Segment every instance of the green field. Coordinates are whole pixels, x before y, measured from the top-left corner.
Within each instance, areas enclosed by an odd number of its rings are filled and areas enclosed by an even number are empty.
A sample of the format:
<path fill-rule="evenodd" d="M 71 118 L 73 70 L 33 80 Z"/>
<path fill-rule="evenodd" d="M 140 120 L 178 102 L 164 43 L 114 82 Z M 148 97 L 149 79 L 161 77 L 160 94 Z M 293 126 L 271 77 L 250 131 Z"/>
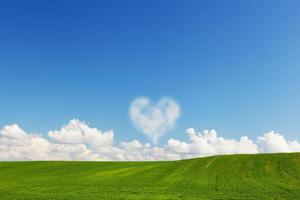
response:
<path fill-rule="evenodd" d="M 178 161 L 150 162 L 48 162 L 0 162 L 0 200 L 25 199 L 68 199 L 72 200 L 81 199 L 170 199 L 272 199 L 300 199 L 300 153 L 291 153 L 289 154 L 271 154 L 218 156 Z"/>

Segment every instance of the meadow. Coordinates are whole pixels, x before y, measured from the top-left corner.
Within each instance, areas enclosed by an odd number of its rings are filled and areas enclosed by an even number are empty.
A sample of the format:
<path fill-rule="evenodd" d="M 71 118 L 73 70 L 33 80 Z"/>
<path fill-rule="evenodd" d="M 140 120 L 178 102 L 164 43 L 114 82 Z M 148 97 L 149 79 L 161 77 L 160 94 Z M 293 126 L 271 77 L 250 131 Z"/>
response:
<path fill-rule="evenodd" d="M 285 154 L 228 155 L 208 157 L 177 161 L 141 162 L 103 162 L 55 161 L 0 162 L 0 200 L 16 200 L 34 199 L 38 200 L 51 199 L 55 200 L 62 199 L 76 200 L 81 199 L 87 200 L 118 199 L 195 199 L 199 200 L 204 199 L 280 199 L 293 200 L 300 199 L 300 153 L 289 153 Z"/>

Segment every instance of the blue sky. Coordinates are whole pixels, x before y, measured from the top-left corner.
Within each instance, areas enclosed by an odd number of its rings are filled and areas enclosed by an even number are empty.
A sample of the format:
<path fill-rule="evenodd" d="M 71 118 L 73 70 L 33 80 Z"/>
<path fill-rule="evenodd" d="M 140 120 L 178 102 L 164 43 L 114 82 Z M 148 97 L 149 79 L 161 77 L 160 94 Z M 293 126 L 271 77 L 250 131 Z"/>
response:
<path fill-rule="evenodd" d="M 16 123 L 28 131 L 45 133 L 50 129 L 57 129 L 73 118 L 79 118 L 102 130 L 114 129 L 119 140 L 148 140 L 133 127 L 128 114 L 130 102 L 138 96 L 145 96 L 155 101 L 165 96 L 170 96 L 180 104 L 181 114 L 176 128 L 163 137 L 162 142 L 171 137 L 186 139 L 185 129 L 191 127 L 201 130 L 208 128 L 216 128 L 221 136 L 235 138 L 245 135 L 253 138 L 262 133 L 274 130 L 281 132 L 288 139 L 300 139 L 300 56 L 300 1 L 141 1 L 130 1 L 46 1 L 1 1 L 0 6 L 0 126 Z"/>

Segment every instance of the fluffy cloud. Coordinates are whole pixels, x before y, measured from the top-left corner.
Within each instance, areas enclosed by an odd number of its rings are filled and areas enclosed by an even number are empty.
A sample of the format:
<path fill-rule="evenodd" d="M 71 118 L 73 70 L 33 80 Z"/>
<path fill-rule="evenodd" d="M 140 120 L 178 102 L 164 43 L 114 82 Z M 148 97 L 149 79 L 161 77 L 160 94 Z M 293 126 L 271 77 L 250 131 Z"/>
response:
<path fill-rule="evenodd" d="M 74 144 L 86 144 L 90 146 L 91 148 L 96 149 L 100 147 L 108 146 L 112 146 L 113 142 L 114 133 L 112 130 L 106 131 L 108 132 L 103 132 L 95 128 L 91 128 L 86 124 L 76 119 L 74 119 L 69 122 L 69 124 L 61 128 L 60 130 L 56 131 L 50 131 L 48 132 L 48 136 L 54 141 L 59 143 Z"/>
<path fill-rule="evenodd" d="M 130 108 L 130 116 L 132 121 L 136 127 L 152 140 L 153 143 L 157 143 L 158 139 L 165 133 L 170 130 L 173 129 L 180 114 L 180 108 L 178 104 L 174 100 L 170 98 L 163 98 L 154 105 L 148 98 L 144 97 L 140 97 L 132 101 Z"/>
<path fill-rule="evenodd" d="M 34 134 L 28 134 L 24 131 L 18 126 L 18 125 L 14 124 L 9 126 L 5 126 L 1 131 L 0 142 L 0 160 L 34 160 L 47 159 L 51 159 L 49 153 L 50 145 L 48 141 L 40 135 Z"/>
<path fill-rule="evenodd" d="M 230 139 L 226 139 L 217 136 L 217 132 L 214 130 L 204 130 L 203 133 L 197 133 L 194 129 L 190 128 L 191 129 L 187 129 L 187 133 L 190 139 L 189 143 L 182 142 L 171 138 L 168 142 L 167 148 L 172 151 L 184 154 L 195 156 L 203 156 L 223 154 L 231 154 L 254 153 L 258 153 L 257 146 L 253 141 L 248 139 L 248 137 L 244 136 L 239 139 L 241 140 Z"/>
<path fill-rule="evenodd" d="M 257 143 L 260 144 L 260 151 L 263 152 L 300 152 L 300 143 L 296 141 L 288 141 L 281 135 L 280 134 L 273 131 L 271 131 L 271 132 L 263 134 L 263 136 L 259 136 L 257 140 Z"/>
<path fill-rule="evenodd" d="M 227 139 L 218 136 L 216 130 L 206 130 L 199 132 L 191 128 L 186 131 L 189 141 L 182 141 L 175 139 L 169 139 L 165 145 L 161 147 L 146 143 L 142 143 L 136 140 L 125 142 L 114 142 L 114 133 L 112 130 L 104 132 L 76 119 L 73 119 L 59 130 L 48 131 L 47 136 L 34 133 L 28 133 L 15 124 L 4 126 L 0 133 L 0 160 L 173 160 L 212 155 L 227 154 L 285 152 L 300 152 L 300 143 L 297 141 L 288 141 L 281 135 L 272 131 L 259 136 L 255 142 L 245 136 L 238 139 Z"/>

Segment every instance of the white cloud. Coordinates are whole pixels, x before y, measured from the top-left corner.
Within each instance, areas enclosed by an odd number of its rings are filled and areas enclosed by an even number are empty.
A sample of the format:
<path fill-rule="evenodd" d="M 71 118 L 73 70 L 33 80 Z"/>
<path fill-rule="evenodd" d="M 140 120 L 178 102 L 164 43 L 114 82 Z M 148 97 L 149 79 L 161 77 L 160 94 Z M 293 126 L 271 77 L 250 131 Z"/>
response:
<path fill-rule="evenodd" d="M 223 154 L 231 154 L 254 153 L 258 153 L 257 146 L 253 141 L 248 139 L 245 135 L 238 140 L 232 139 L 225 139 L 222 137 L 218 137 L 217 133 L 214 129 L 212 130 L 204 130 L 203 133 L 196 133 L 195 129 L 189 128 L 191 129 L 187 129 L 187 133 L 190 139 L 190 143 L 187 143 L 172 139 L 168 141 L 168 146 L 175 151 L 176 151 L 187 154 L 194 156 L 203 156 Z"/>
<path fill-rule="evenodd" d="M 48 159 L 50 144 L 46 139 L 39 135 L 35 134 L 28 134 L 24 131 L 18 126 L 18 125 L 15 124 L 6 126 L 1 130 L 0 141 L 0 160 L 33 160 Z"/>
<path fill-rule="evenodd" d="M 296 141 L 288 141 L 281 135 L 280 134 L 273 131 L 271 131 L 271 132 L 263 134 L 263 136 L 259 136 L 257 140 L 257 143 L 260 144 L 260 151 L 265 152 L 300 152 L 300 143 Z"/>
<path fill-rule="evenodd" d="M 173 129 L 180 114 L 180 107 L 173 99 L 165 97 L 163 98 L 154 105 L 148 98 L 144 97 L 140 97 L 131 102 L 130 109 L 130 116 L 132 121 L 136 127 L 152 140 L 153 143 L 157 143 L 158 139 L 169 130 Z"/>
<path fill-rule="evenodd" d="M 288 141 L 281 135 L 272 131 L 257 138 L 256 143 L 244 135 L 239 139 L 227 139 L 218 136 L 216 130 L 205 130 L 201 133 L 192 128 L 186 130 L 190 141 L 182 141 L 175 139 L 169 139 L 165 145 L 161 147 L 145 143 L 135 140 L 126 142 L 124 141 L 118 143 L 114 141 L 114 134 L 112 130 L 104 132 L 98 129 L 91 127 L 87 124 L 78 120 L 74 119 L 64 126 L 59 130 L 49 131 L 47 136 L 32 133 L 28 133 L 15 124 L 4 126 L 0 133 L 0 160 L 170 160 L 224 154 L 232 154 L 274 152 L 300 152 L 300 143 L 297 141 Z"/>
<path fill-rule="evenodd" d="M 85 144 L 89 145 L 94 149 L 105 146 L 111 146 L 113 143 L 114 132 L 112 130 L 106 131 L 108 132 L 103 132 L 95 128 L 93 128 L 89 127 L 86 123 L 82 122 L 77 119 L 73 119 L 67 125 L 63 127 L 59 130 L 51 131 L 48 132 L 48 136 L 54 141 L 59 143 L 76 144 Z"/>

